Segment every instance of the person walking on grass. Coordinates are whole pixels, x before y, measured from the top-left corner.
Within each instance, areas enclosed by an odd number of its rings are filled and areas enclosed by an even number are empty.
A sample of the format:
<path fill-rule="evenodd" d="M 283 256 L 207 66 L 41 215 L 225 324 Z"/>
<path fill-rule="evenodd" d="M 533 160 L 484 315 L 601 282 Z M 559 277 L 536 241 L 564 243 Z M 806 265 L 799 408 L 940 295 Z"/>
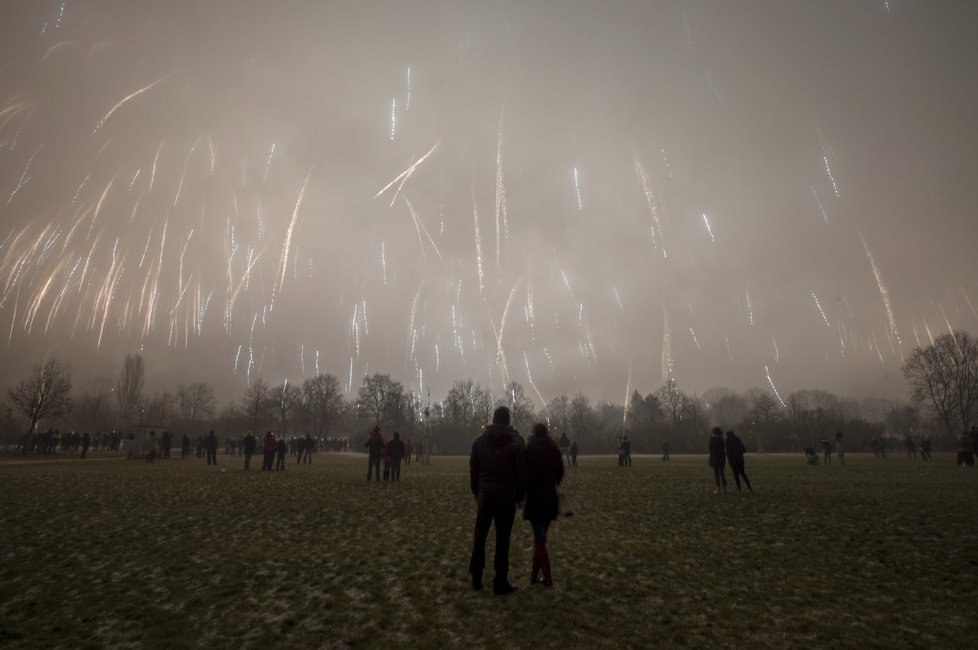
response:
<path fill-rule="evenodd" d="M 526 500 L 522 517 L 530 522 L 534 541 L 531 569 L 531 584 L 539 584 L 542 571 L 542 586 L 549 587 L 553 585 L 550 560 L 546 543 L 549 525 L 559 515 L 559 499 L 556 489 L 564 475 L 564 469 L 561 452 L 558 446 L 548 434 L 546 425 L 539 423 L 534 425 L 533 433 L 525 447 Z"/>
<path fill-rule="evenodd" d="M 738 492 L 741 491 L 740 477 L 742 477 L 748 490 L 752 492 L 751 484 L 744 470 L 745 463 L 744 456 L 746 449 L 741 439 L 732 431 L 727 431 L 726 436 L 725 451 L 727 459 L 731 467 Z"/>
<path fill-rule="evenodd" d="M 570 450 L 571 466 L 576 468 L 578 466 L 577 463 L 578 452 L 579 450 L 577 441 L 576 440 L 571 443 Z"/>
<path fill-rule="evenodd" d="M 385 444 L 380 432 L 379 426 L 375 426 L 370 433 L 367 441 L 364 446 L 368 449 L 368 465 L 367 480 L 370 481 L 372 472 L 375 470 L 376 480 L 380 482 L 380 466 Z"/>
<path fill-rule="evenodd" d="M 570 457 L 569 453 L 570 445 L 570 441 L 566 434 L 566 432 L 562 432 L 557 442 L 561 456 L 570 464 Z"/>
<path fill-rule="evenodd" d="M 244 459 L 244 470 L 249 470 L 252 456 L 256 447 L 257 441 L 253 433 L 249 430 L 243 438 L 241 443 Z"/>
<path fill-rule="evenodd" d="M 285 463 L 289 448 L 289 443 L 284 435 L 279 437 L 275 450 L 276 456 L 276 471 L 285 471 Z"/>
<path fill-rule="evenodd" d="M 146 462 L 152 464 L 158 456 L 159 444 L 155 431 L 151 431 L 147 443 L 147 447 Z"/>
<path fill-rule="evenodd" d="M 713 470 L 716 484 L 714 493 L 718 495 L 721 491 L 726 494 L 726 484 L 725 471 L 726 459 L 725 446 L 723 432 L 719 427 L 714 427 L 709 443 L 709 464 Z"/>
<path fill-rule="evenodd" d="M 525 480 L 524 465 L 525 450 L 523 440 L 510 425 L 510 411 L 506 406 L 500 406 L 494 411 L 492 422 L 473 443 L 470 456 L 470 488 L 476 500 L 477 511 L 469 569 L 473 588 L 479 590 L 483 587 L 482 577 L 485 564 L 485 545 L 490 527 L 495 526 L 495 543 L 493 592 L 497 595 L 507 595 L 517 590 L 508 580 L 510 538 L 517 508 L 522 506 Z"/>
<path fill-rule="evenodd" d="M 301 458 L 303 459 L 303 464 L 311 464 L 312 453 L 316 450 L 317 445 L 315 439 L 309 434 L 307 434 L 304 439 L 303 446 L 303 450 L 304 454 Z"/>
<path fill-rule="evenodd" d="M 400 438 L 399 432 L 394 432 L 392 440 L 388 442 L 387 449 L 388 459 L 390 466 L 390 477 L 392 481 L 399 481 L 400 475 L 401 464 L 406 452 L 404 443 Z"/>
<path fill-rule="evenodd" d="M 263 465 L 261 471 L 273 471 L 274 467 L 275 457 L 278 442 L 272 431 L 268 431 L 263 438 Z"/>
<path fill-rule="evenodd" d="M 211 430 L 205 440 L 207 464 L 208 466 L 213 465 L 217 466 L 217 460 L 216 456 L 218 443 L 214 430 Z"/>

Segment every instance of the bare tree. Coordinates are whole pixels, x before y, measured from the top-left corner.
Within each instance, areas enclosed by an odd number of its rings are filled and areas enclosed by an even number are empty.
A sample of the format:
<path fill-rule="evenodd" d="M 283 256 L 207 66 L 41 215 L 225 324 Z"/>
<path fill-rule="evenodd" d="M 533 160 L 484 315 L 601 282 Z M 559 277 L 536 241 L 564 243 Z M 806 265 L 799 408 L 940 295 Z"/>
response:
<path fill-rule="evenodd" d="M 329 426 L 336 422 L 341 412 L 343 400 L 338 379 L 330 374 L 320 374 L 305 381 L 302 386 L 303 404 L 308 418 L 312 433 L 318 437 L 323 436 Z"/>
<path fill-rule="evenodd" d="M 258 378 L 248 386 L 241 401 L 241 410 L 245 418 L 250 424 L 251 430 L 257 434 L 268 418 L 270 390 L 266 382 L 262 378 Z"/>
<path fill-rule="evenodd" d="M 365 416 L 371 419 L 375 425 L 382 427 L 390 420 L 393 404 L 399 404 L 403 389 L 402 385 L 385 374 L 376 374 L 364 378 L 363 384 L 358 391 L 359 404 Z"/>
<path fill-rule="evenodd" d="M 69 367 L 56 360 L 52 359 L 42 364 L 36 364 L 27 378 L 8 390 L 8 398 L 14 408 L 26 417 L 28 424 L 28 433 L 34 433 L 40 420 L 50 417 L 58 417 L 68 414 L 72 407 L 70 395 L 72 384 Z"/>
<path fill-rule="evenodd" d="M 512 424 L 517 430 L 524 431 L 528 433 L 534 417 L 534 407 L 533 402 L 526 397 L 524 389 L 521 384 L 514 381 L 506 387 L 506 395 L 496 403 L 500 406 L 507 406 L 510 410 L 512 417 Z"/>
<path fill-rule="evenodd" d="M 189 384 L 181 384 L 177 387 L 176 396 L 178 408 L 184 421 L 189 424 L 196 424 L 213 415 L 216 400 L 213 388 L 203 382 L 196 382 Z"/>
<path fill-rule="evenodd" d="M 570 406 L 569 421 L 569 427 L 575 436 L 588 436 L 594 427 L 595 415 L 588 396 L 580 391 L 571 401 Z"/>
<path fill-rule="evenodd" d="M 163 426 L 167 423 L 169 414 L 174 405 L 174 396 L 165 390 L 155 394 L 153 398 L 147 403 L 146 416 L 150 419 L 152 424 L 157 424 Z"/>
<path fill-rule="evenodd" d="M 913 403 L 935 416 L 944 426 L 948 434 L 953 434 L 956 430 L 967 430 L 975 421 L 978 408 L 978 340 L 964 331 L 940 336 L 928 347 L 915 349 L 903 366 L 903 374 L 911 384 L 911 395 Z"/>
<path fill-rule="evenodd" d="M 561 431 L 567 429 L 570 425 L 570 416 L 571 412 L 570 403 L 570 399 L 565 395 L 560 395 L 550 400 L 547 406 L 546 412 L 550 422 L 551 431 Z"/>
<path fill-rule="evenodd" d="M 683 414 L 683 405 L 685 400 L 685 396 L 679 388 L 674 379 L 670 378 L 666 384 L 658 391 L 656 395 L 664 413 L 674 428 L 678 429 L 681 423 Z"/>
<path fill-rule="evenodd" d="M 457 427 L 467 427 L 488 422 L 488 418 L 481 415 L 480 410 L 484 407 L 485 397 L 484 391 L 479 384 L 470 379 L 462 379 L 454 382 L 444 401 L 444 418 Z"/>
<path fill-rule="evenodd" d="M 281 385 L 276 386 L 271 389 L 269 397 L 269 402 L 273 406 L 280 428 L 280 435 L 284 436 L 288 434 L 288 426 L 292 415 L 301 402 L 302 392 L 300 388 L 286 381 Z"/>
<path fill-rule="evenodd" d="M 139 413 L 145 376 L 145 366 L 143 358 L 139 355 L 127 354 L 115 386 L 115 394 L 117 406 L 117 415 L 122 422 L 129 422 Z"/>

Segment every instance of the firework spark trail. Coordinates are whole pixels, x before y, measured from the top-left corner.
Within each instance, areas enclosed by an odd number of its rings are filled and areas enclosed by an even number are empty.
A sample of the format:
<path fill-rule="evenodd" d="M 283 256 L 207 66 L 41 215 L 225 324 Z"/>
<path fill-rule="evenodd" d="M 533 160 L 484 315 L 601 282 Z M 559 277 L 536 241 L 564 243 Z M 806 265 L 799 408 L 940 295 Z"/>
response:
<path fill-rule="evenodd" d="M 748 314 L 749 325 L 754 327 L 754 320 L 752 308 L 752 304 L 749 292 L 749 290 L 745 290 L 746 303 Z"/>
<path fill-rule="evenodd" d="M 959 283 L 959 288 L 965 300 L 973 315 L 978 319 L 978 312 L 972 302 L 968 294 L 965 290 L 962 284 Z"/>
<path fill-rule="evenodd" d="M 816 123 L 816 129 L 821 148 L 823 155 L 823 160 L 825 172 L 829 180 L 836 198 L 840 197 L 838 186 L 831 171 L 829 157 L 832 151 L 825 141 L 820 129 Z"/>
<path fill-rule="evenodd" d="M 125 104 L 136 97 L 158 85 L 169 76 L 169 72 L 155 81 L 123 98 L 108 111 L 97 124 L 92 133 L 93 135 L 98 132 L 111 116 L 120 108 Z"/>
<path fill-rule="evenodd" d="M 662 225 L 659 213 L 659 205 L 652 186 L 648 173 L 640 159 L 634 147 L 633 148 L 633 159 L 635 171 L 642 185 L 652 222 L 650 230 L 653 246 L 661 247 L 664 259 L 667 257 L 663 240 Z"/>
<path fill-rule="evenodd" d="M 498 129 L 496 171 L 496 187 L 495 192 L 496 206 L 495 211 L 496 223 L 496 264 L 497 274 L 500 270 L 500 262 L 502 246 L 501 240 L 504 236 L 508 243 L 508 223 L 506 205 L 506 199 L 502 158 L 503 132 L 503 116 L 500 115 Z"/>
<path fill-rule="evenodd" d="M 724 337 L 725 345 L 729 360 L 733 363 L 733 359 L 731 350 L 728 336 L 725 333 Z"/>
<path fill-rule="evenodd" d="M 628 370 L 625 388 L 625 397 L 623 403 L 623 430 L 627 425 L 627 420 L 630 409 L 631 401 L 632 369 L 634 356 L 630 356 L 629 361 Z"/>
<path fill-rule="evenodd" d="M 391 120 L 390 137 L 390 141 L 393 142 L 395 137 L 397 122 L 396 101 L 396 97 L 392 101 Z"/>
<path fill-rule="evenodd" d="M 439 138 L 426 154 L 413 163 L 396 177 L 387 185 L 374 195 L 375 199 L 380 197 L 389 189 L 396 184 L 401 182 L 393 197 L 391 202 L 391 206 L 399 193 L 400 189 L 420 165 L 436 151 L 440 144 L 442 138 Z"/>
<path fill-rule="evenodd" d="M 426 261 L 424 242 L 421 235 L 423 232 L 441 261 L 445 261 L 435 242 L 424 224 L 417 215 L 412 205 L 408 199 L 406 194 L 401 194 L 408 208 L 417 231 L 422 254 L 422 260 Z"/>
<path fill-rule="evenodd" d="M 8 207 L 16 195 L 32 178 L 28 175 L 29 170 L 32 163 L 35 158 L 44 146 L 42 143 L 37 149 L 32 156 L 28 159 L 27 163 L 17 184 L 10 194 L 6 203 Z"/>
<path fill-rule="evenodd" d="M 613 286 L 613 292 L 620 310 L 621 311 L 623 311 L 623 305 L 618 291 L 616 287 Z"/>
<path fill-rule="evenodd" d="M 890 327 L 890 332 L 902 347 L 902 340 L 898 332 L 889 294 L 878 265 L 861 231 L 857 231 L 874 274 L 882 301 L 886 312 Z"/>
<path fill-rule="evenodd" d="M 823 219 L 824 223 L 829 224 L 829 220 L 825 209 L 813 185 L 809 187 L 813 196 L 816 204 L 820 212 Z"/>
<path fill-rule="evenodd" d="M 694 329 L 691 326 L 689 329 L 693 341 L 698 350 L 701 350 L 701 347 L 696 336 Z"/>
<path fill-rule="evenodd" d="M 405 365 L 407 368 L 407 363 L 415 359 L 415 327 L 418 305 L 423 287 L 425 283 L 425 278 L 422 278 L 411 304 L 408 332 L 409 348 L 409 355 Z"/>
<path fill-rule="evenodd" d="M 573 171 L 574 182 L 578 209 L 579 211 L 583 211 L 583 206 L 581 188 L 578 168 L 574 166 Z"/>
<path fill-rule="evenodd" d="M 381 240 L 381 247 L 380 256 L 382 271 L 382 281 L 384 286 L 387 286 L 388 282 L 387 275 L 387 270 L 386 251 L 385 242 Z"/>
<path fill-rule="evenodd" d="M 274 153 L 276 152 L 277 143 L 273 142 L 270 148 L 266 161 L 266 165 L 264 174 L 263 181 L 267 182 L 269 177 L 270 169 Z"/>
<path fill-rule="evenodd" d="M 779 362 L 780 358 L 780 351 L 775 337 L 772 334 L 772 343 L 774 354 L 774 358 L 775 362 Z"/>
<path fill-rule="evenodd" d="M 832 327 L 822 307 L 818 298 L 813 290 L 809 291 L 824 321 L 827 326 Z"/>
<path fill-rule="evenodd" d="M 481 234 L 480 230 L 478 208 L 475 193 L 475 181 L 473 177 L 471 184 L 472 200 L 474 227 L 474 240 L 476 256 L 476 264 L 479 281 L 479 293 L 481 298 L 485 300 L 484 292 L 485 288 L 483 262 Z"/>
<path fill-rule="evenodd" d="M 702 216 L 708 233 L 711 239 L 712 243 L 716 244 L 716 240 L 713 233 L 708 217 L 704 212 Z"/>
<path fill-rule="evenodd" d="M 316 162 L 314 161 L 310 167 L 298 195 L 289 226 L 286 231 L 285 239 L 283 243 L 282 253 L 279 266 L 278 281 L 273 287 L 269 310 L 273 312 L 276 295 L 283 290 L 290 250 L 295 227 L 296 226 L 299 214 Z"/>
<path fill-rule="evenodd" d="M 663 384 L 667 384 L 673 376 L 674 365 L 672 355 L 672 348 L 671 331 L 670 327 L 668 310 L 663 304 L 663 335 L 661 359 L 661 374 Z"/>
<path fill-rule="evenodd" d="M 183 169 L 174 200 L 173 205 L 176 206 L 180 198 L 191 159 L 202 137 L 203 136 L 199 136 L 191 148 L 184 162 Z"/>
<path fill-rule="evenodd" d="M 783 409 L 788 407 L 782 398 L 774 383 L 767 365 L 764 366 L 767 380 L 778 400 Z"/>
<path fill-rule="evenodd" d="M 527 375 L 528 382 L 534 391 L 542 406 L 545 410 L 547 407 L 547 403 L 539 390 L 533 380 L 526 351 L 524 348 L 523 352 L 524 364 Z"/>

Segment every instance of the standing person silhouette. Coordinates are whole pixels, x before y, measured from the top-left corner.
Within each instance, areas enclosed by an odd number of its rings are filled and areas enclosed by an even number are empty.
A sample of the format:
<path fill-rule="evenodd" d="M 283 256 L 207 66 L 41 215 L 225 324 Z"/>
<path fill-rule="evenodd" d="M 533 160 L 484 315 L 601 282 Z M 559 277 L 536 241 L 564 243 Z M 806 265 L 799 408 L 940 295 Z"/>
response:
<path fill-rule="evenodd" d="M 495 544 L 493 592 L 497 595 L 507 595 L 517 590 L 508 581 L 510 538 L 517 508 L 522 505 L 524 494 L 524 443 L 518 433 L 510 427 L 510 411 L 506 406 L 500 406 L 494 412 L 493 421 L 473 443 L 470 458 L 470 486 L 477 503 L 477 512 L 472 551 L 469 568 L 473 589 L 482 589 L 482 576 L 485 564 L 485 543 L 490 527 L 495 525 Z"/>
<path fill-rule="evenodd" d="M 557 442 L 561 456 L 569 463 L 571 462 L 569 451 L 570 445 L 571 443 L 566 433 L 567 432 L 562 432 Z"/>
<path fill-rule="evenodd" d="M 745 465 L 744 456 L 746 449 L 741 439 L 732 431 L 727 431 L 726 436 L 725 453 L 733 473 L 738 492 L 741 491 L 740 477 L 742 477 L 748 490 L 752 492 L 751 484 L 744 470 Z"/>
<path fill-rule="evenodd" d="M 725 469 L 726 459 L 725 446 L 723 432 L 719 427 L 714 427 L 709 443 L 709 464 L 712 468 L 714 473 L 716 485 L 715 494 L 719 494 L 722 487 L 722 492 L 726 494 L 726 486 Z"/>
<path fill-rule="evenodd" d="M 380 481 L 380 472 L 381 458 L 385 448 L 385 444 L 380 432 L 379 426 L 375 426 L 371 431 L 367 441 L 364 446 L 368 448 L 368 465 L 367 480 L 370 481 L 372 472 L 375 468 L 376 480 Z"/>
<path fill-rule="evenodd" d="M 523 517 L 530 522 L 533 534 L 534 544 L 531 571 L 531 583 L 538 583 L 541 570 L 543 578 L 542 583 L 545 587 L 553 586 L 550 560 L 546 544 L 549 525 L 559 515 L 559 500 L 556 489 L 565 474 L 560 450 L 548 433 L 546 425 L 539 423 L 533 426 L 533 434 L 526 445 L 525 456 L 526 486 L 525 492 L 526 500 Z"/>

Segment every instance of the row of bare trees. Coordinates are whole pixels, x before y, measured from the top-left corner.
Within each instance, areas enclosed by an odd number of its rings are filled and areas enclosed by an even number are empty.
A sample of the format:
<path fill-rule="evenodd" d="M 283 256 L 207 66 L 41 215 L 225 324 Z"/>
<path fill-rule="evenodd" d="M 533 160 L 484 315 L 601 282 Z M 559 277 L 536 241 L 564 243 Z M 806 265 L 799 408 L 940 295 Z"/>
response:
<path fill-rule="evenodd" d="M 237 399 L 218 410 L 214 389 L 203 381 L 180 384 L 175 390 L 144 394 L 146 366 L 140 355 L 127 355 L 113 385 L 90 384 L 74 399 L 69 368 L 55 359 L 36 365 L 28 377 L 8 390 L 8 420 L 19 417 L 23 428 L 33 433 L 42 423 L 61 424 L 80 430 L 124 429 L 139 425 L 185 430 L 213 427 L 228 435 L 239 435 L 244 429 L 343 437 L 359 435 L 375 425 L 389 433 L 398 430 L 407 438 L 430 434 L 437 451 L 463 454 L 497 406 L 506 405 L 512 410 L 514 426 L 526 434 L 534 421 L 547 421 L 556 435 L 563 431 L 578 441 L 584 453 L 607 453 L 616 448 L 619 436 L 630 436 L 635 451 L 657 452 L 666 441 L 675 452 L 703 452 L 711 426 L 737 430 L 757 451 L 790 451 L 816 445 L 819 440 L 843 429 L 850 449 L 868 448 L 871 438 L 885 436 L 903 439 L 930 436 L 938 447 L 952 442 L 959 431 L 978 421 L 978 342 L 967 333 L 959 332 L 938 337 L 931 346 L 915 349 L 902 367 L 912 393 L 910 403 L 879 399 L 851 400 L 823 390 L 796 390 L 782 403 L 767 390 L 756 388 L 740 393 L 727 388 L 714 388 L 700 395 L 685 393 L 673 379 L 653 393 L 634 392 L 626 404 L 592 401 L 586 394 L 558 395 L 538 410 L 519 383 L 511 382 L 500 396 L 470 379 L 458 379 L 440 402 L 406 390 L 386 373 L 365 377 L 354 398 L 346 398 L 337 377 L 322 373 L 298 383 L 269 384 L 256 378 Z"/>

